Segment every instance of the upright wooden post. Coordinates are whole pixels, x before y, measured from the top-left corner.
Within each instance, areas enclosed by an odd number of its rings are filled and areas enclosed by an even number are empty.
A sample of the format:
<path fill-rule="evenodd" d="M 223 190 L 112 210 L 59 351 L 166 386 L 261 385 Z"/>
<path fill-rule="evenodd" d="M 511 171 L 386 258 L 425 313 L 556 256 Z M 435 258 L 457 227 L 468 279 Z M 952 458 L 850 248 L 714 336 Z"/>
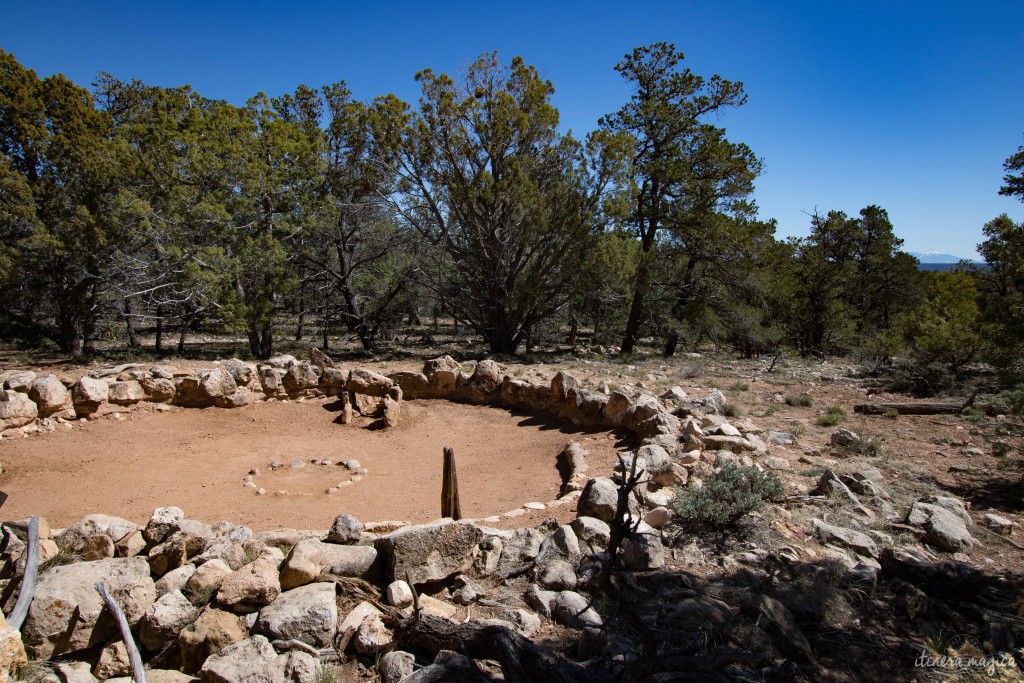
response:
<path fill-rule="evenodd" d="M 461 519 L 461 514 L 454 451 L 450 446 L 444 446 L 444 451 L 442 493 L 442 517 L 450 517 L 455 520 Z"/>

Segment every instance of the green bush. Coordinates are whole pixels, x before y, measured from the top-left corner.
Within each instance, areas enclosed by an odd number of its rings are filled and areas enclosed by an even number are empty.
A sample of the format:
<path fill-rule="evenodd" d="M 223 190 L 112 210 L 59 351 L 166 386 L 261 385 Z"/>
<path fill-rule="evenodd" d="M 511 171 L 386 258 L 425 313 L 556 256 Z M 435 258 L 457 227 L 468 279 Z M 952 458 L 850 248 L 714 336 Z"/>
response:
<path fill-rule="evenodd" d="M 784 396 L 784 400 L 787 405 L 794 407 L 809 407 L 813 405 L 813 398 L 807 393 L 793 394 L 795 393 L 788 393 Z"/>
<path fill-rule="evenodd" d="M 720 530 L 737 525 L 740 519 L 750 512 L 762 509 L 768 501 L 780 501 L 785 495 L 783 483 L 775 473 L 763 471 L 755 467 L 741 467 L 728 462 L 718 471 L 705 479 L 701 488 L 678 488 L 670 504 L 674 512 L 680 520 L 715 530 Z"/>
<path fill-rule="evenodd" d="M 840 404 L 836 403 L 828 406 L 821 415 L 817 417 L 816 424 L 825 427 L 835 426 L 841 423 L 846 416 L 846 412 Z"/>

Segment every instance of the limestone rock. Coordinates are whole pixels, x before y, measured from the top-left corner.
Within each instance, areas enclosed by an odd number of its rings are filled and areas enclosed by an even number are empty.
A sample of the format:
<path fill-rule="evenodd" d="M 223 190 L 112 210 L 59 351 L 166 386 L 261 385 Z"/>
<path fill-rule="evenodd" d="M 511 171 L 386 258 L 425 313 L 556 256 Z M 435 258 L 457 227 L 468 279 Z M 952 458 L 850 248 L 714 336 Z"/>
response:
<path fill-rule="evenodd" d="M 102 581 L 111 595 L 123 609 L 130 625 L 136 625 L 156 598 L 156 589 L 150 575 L 148 562 L 143 558 L 132 558 L 99 560 L 54 567 L 40 575 L 35 594 L 23 631 L 26 648 L 34 659 L 43 659 L 104 643 L 117 631 L 116 622 L 106 610 L 95 585 Z"/>
<path fill-rule="evenodd" d="M 1008 536 L 1012 534 L 1014 523 L 1012 520 L 992 513 L 986 513 L 984 517 L 984 522 L 986 527 L 995 533 L 1004 536 Z"/>
<path fill-rule="evenodd" d="M 92 670 L 93 675 L 101 681 L 120 676 L 130 677 L 131 673 L 130 659 L 124 642 L 120 640 L 114 640 L 107 644 L 101 651 L 98 659 Z"/>
<path fill-rule="evenodd" d="M 387 396 L 394 383 L 390 378 L 375 372 L 363 369 L 356 368 L 350 372 L 346 388 L 351 392 L 381 398 Z"/>
<path fill-rule="evenodd" d="M 290 394 L 295 394 L 315 388 L 319 383 L 319 378 L 313 366 L 308 362 L 303 362 L 297 363 L 287 370 L 282 379 L 282 383 L 285 390 Z"/>
<path fill-rule="evenodd" d="M 558 591 L 575 589 L 577 584 L 577 577 L 574 565 L 564 560 L 555 560 L 550 562 L 545 566 L 540 574 L 539 580 L 541 585 L 550 590 Z"/>
<path fill-rule="evenodd" d="M 385 580 L 392 581 L 398 578 L 405 578 L 408 571 L 414 584 L 442 580 L 467 569 L 471 563 L 473 551 L 483 538 L 483 531 L 467 521 L 406 527 L 377 539 L 376 546 L 386 562 Z"/>
<path fill-rule="evenodd" d="M 281 561 L 281 553 L 275 549 L 268 549 L 256 559 L 225 577 L 217 593 L 217 602 L 238 610 L 250 611 L 250 607 L 270 604 L 281 592 L 278 568 Z"/>
<path fill-rule="evenodd" d="M 603 626 L 603 621 L 599 614 L 590 605 L 589 600 L 582 595 L 573 591 L 561 591 L 556 597 L 553 609 L 553 615 L 556 621 L 566 626 L 574 628 L 599 627 Z"/>
<path fill-rule="evenodd" d="M 408 583 L 403 580 L 396 580 L 389 584 L 386 591 L 387 600 L 390 605 L 402 608 L 412 604 L 414 600 L 411 588 Z"/>
<path fill-rule="evenodd" d="M 80 417 L 91 415 L 98 411 L 102 405 L 108 401 L 108 386 L 105 381 L 88 377 L 82 377 L 72 387 L 71 394 L 76 414 Z"/>
<path fill-rule="evenodd" d="M 569 398 L 569 392 L 578 389 L 580 386 L 579 381 L 572 375 L 564 371 L 559 371 L 553 378 L 551 382 L 551 400 L 556 403 L 565 403 Z"/>
<path fill-rule="evenodd" d="M 146 401 L 155 402 L 166 402 L 172 400 L 175 395 L 175 385 L 173 381 L 169 379 L 151 377 L 142 379 L 140 383 L 144 393 Z"/>
<path fill-rule="evenodd" d="M 391 648 L 394 637 L 392 632 L 384 624 L 380 614 L 372 614 L 361 622 L 355 633 L 353 640 L 357 652 L 367 656 L 374 656 L 386 651 Z"/>
<path fill-rule="evenodd" d="M 413 674 L 414 670 L 415 657 L 410 653 L 399 650 L 394 650 L 383 655 L 380 661 L 379 667 L 382 683 L 398 683 Z"/>
<path fill-rule="evenodd" d="M 833 433 L 830 438 L 830 443 L 835 446 L 842 447 L 851 447 L 856 445 L 861 442 L 861 437 L 856 433 L 844 428 L 840 428 Z"/>
<path fill-rule="evenodd" d="M 390 428 L 398 427 L 401 413 L 401 403 L 388 396 L 382 400 L 382 406 L 383 418 L 386 426 Z"/>
<path fill-rule="evenodd" d="M 402 389 L 403 395 L 406 399 L 413 399 L 430 397 L 434 393 L 429 380 L 423 373 L 401 371 L 388 374 L 388 378 L 392 380 L 396 385 Z"/>
<path fill-rule="evenodd" d="M 84 561 L 92 561 L 114 557 L 115 551 L 114 541 L 110 537 L 105 534 L 94 534 L 84 539 L 81 550 L 81 556 Z"/>
<path fill-rule="evenodd" d="M 588 481 L 577 504 L 578 515 L 593 517 L 605 522 L 613 521 L 617 505 L 618 495 L 618 487 L 611 479 L 604 477 L 597 477 Z"/>
<path fill-rule="evenodd" d="M 345 544 L 354 544 L 360 541 L 363 528 L 362 523 L 355 517 L 349 514 L 342 513 L 336 517 L 328 534 L 325 540 L 330 543 Z"/>
<path fill-rule="evenodd" d="M 199 566 L 191 575 L 185 585 L 194 595 L 211 595 L 218 590 L 225 577 L 233 571 L 229 565 L 223 560 L 218 558 L 210 560 Z"/>
<path fill-rule="evenodd" d="M 207 606 L 197 619 L 183 629 L 178 636 L 178 641 L 183 671 L 190 673 L 197 672 L 209 656 L 215 655 L 227 647 L 243 640 L 248 636 L 243 619 L 235 614 Z"/>
<path fill-rule="evenodd" d="M 275 664 L 278 656 L 268 640 L 264 636 L 258 635 L 228 646 L 218 653 L 210 656 L 202 666 L 199 676 L 202 683 L 278 683 L 285 679 L 277 677 L 279 673 Z"/>
<path fill-rule="evenodd" d="M 282 381 L 286 371 L 281 369 L 266 365 L 258 367 L 258 375 L 261 387 L 264 393 L 268 397 L 279 397 L 286 396 L 287 392 Z"/>
<path fill-rule="evenodd" d="M 38 409 L 35 403 L 26 394 L 12 390 L 4 390 L 0 395 L 0 431 L 23 426 L 33 422 L 37 417 Z"/>
<path fill-rule="evenodd" d="M 280 573 L 281 588 L 287 590 L 310 583 L 323 573 L 344 577 L 366 578 L 377 557 L 377 550 L 370 546 L 340 545 L 332 543 L 326 543 L 313 539 L 304 539 L 295 544 L 285 560 Z"/>
<path fill-rule="evenodd" d="M 829 524 L 821 520 L 814 519 L 812 523 L 815 533 L 823 543 L 829 543 L 850 549 L 860 555 L 867 557 L 877 558 L 879 553 L 877 545 L 872 539 L 865 534 L 850 529 Z"/>
<path fill-rule="evenodd" d="M 623 556 L 625 567 L 635 571 L 649 571 L 663 567 L 665 562 L 665 552 L 660 533 L 653 529 L 641 523 L 637 534 L 623 540 Z"/>
<path fill-rule="evenodd" d="M 797 623 L 791 612 L 779 601 L 766 595 L 759 595 L 753 602 L 750 608 L 760 628 L 768 633 L 777 647 L 789 656 L 804 661 L 808 661 L 813 658 L 813 652 L 809 642 Z"/>
<path fill-rule="evenodd" d="M 13 370 L 0 373 L 0 385 L 3 389 L 15 391 L 22 393 L 28 393 L 38 374 L 33 371 L 23 371 Z"/>
<path fill-rule="evenodd" d="M 503 545 L 497 569 L 500 573 L 515 569 L 536 558 L 545 539 L 544 535 L 534 529 L 525 528 L 514 530 L 511 536 L 503 541 Z"/>
<path fill-rule="evenodd" d="M 579 516 L 571 522 L 571 526 L 580 542 L 582 547 L 604 548 L 607 544 L 610 538 L 610 526 L 604 521 L 593 517 L 585 516 Z"/>
<path fill-rule="evenodd" d="M 168 572 L 155 582 L 155 587 L 158 598 L 168 592 L 184 590 L 197 568 L 194 564 L 187 564 Z"/>
<path fill-rule="evenodd" d="M 257 369 L 254 364 L 244 362 L 238 359 L 233 358 L 226 362 L 224 367 L 234 380 L 238 387 L 248 387 L 254 383 L 257 379 Z"/>
<path fill-rule="evenodd" d="M 235 403 L 231 400 L 233 395 L 238 391 L 238 387 L 232 374 L 225 367 L 216 367 L 200 381 L 200 391 L 213 404 L 224 408 L 236 407 Z"/>
<path fill-rule="evenodd" d="M 147 610 L 140 624 L 139 633 L 140 640 L 148 650 L 158 650 L 176 638 L 179 632 L 186 626 L 195 620 L 198 615 L 198 611 L 180 591 L 175 590 L 167 593 L 156 600 Z"/>
<path fill-rule="evenodd" d="M 442 357 L 425 361 L 423 373 L 427 378 L 434 392 L 441 395 L 445 395 L 455 389 L 461 368 L 460 364 L 449 356 Z"/>
<path fill-rule="evenodd" d="M 257 631 L 267 636 L 270 640 L 281 639 L 285 640 L 296 639 L 318 648 L 330 647 L 338 627 L 338 615 L 335 586 L 333 583 L 314 583 L 281 593 L 273 602 L 261 609 L 256 625 Z"/>
<path fill-rule="evenodd" d="M 153 544 L 160 544 L 171 532 L 177 528 L 177 523 L 185 517 L 183 512 L 180 508 L 173 506 L 166 506 L 155 509 L 143 532 L 146 540 Z"/>
<path fill-rule="evenodd" d="M 907 516 L 906 523 L 924 529 L 928 543 L 941 550 L 949 552 L 960 552 L 969 553 L 973 547 L 973 537 L 961 518 L 948 509 L 937 504 L 928 503 L 919 501 L 914 503 Z"/>
<path fill-rule="evenodd" d="M 118 381 L 110 383 L 108 390 L 108 399 L 110 403 L 124 406 L 133 405 L 142 401 L 145 397 L 145 393 L 140 383 L 134 380 L 128 381 Z"/>
<path fill-rule="evenodd" d="M 27 663 L 27 658 L 20 632 L 7 623 L 2 613 L 0 613 L 0 681 L 6 681 L 11 680 L 8 676 L 16 671 Z"/>
<path fill-rule="evenodd" d="M 57 417 L 67 419 L 72 419 L 76 416 L 70 393 L 56 375 L 48 374 L 33 381 L 28 393 L 30 399 L 37 404 L 39 417 Z"/>
<path fill-rule="evenodd" d="M 494 394 L 499 388 L 501 384 L 503 376 L 502 370 L 499 364 L 492 360 L 485 360 L 478 362 L 473 374 L 470 379 L 468 385 L 486 394 Z"/>

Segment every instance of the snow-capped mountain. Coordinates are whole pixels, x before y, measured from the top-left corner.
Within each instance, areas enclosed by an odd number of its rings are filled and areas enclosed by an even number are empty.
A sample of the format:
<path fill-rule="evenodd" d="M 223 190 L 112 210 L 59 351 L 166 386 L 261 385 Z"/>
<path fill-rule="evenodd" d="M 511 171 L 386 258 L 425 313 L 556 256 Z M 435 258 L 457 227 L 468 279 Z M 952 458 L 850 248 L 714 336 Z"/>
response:
<path fill-rule="evenodd" d="M 950 264 L 958 263 L 963 257 L 956 256 L 934 250 L 929 250 L 922 252 L 907 252 L 912 256 L 916 257 L 923 264 L 935 263 Z M 967 259 L 972 262 L 977 262 L 972 259 Z"/>

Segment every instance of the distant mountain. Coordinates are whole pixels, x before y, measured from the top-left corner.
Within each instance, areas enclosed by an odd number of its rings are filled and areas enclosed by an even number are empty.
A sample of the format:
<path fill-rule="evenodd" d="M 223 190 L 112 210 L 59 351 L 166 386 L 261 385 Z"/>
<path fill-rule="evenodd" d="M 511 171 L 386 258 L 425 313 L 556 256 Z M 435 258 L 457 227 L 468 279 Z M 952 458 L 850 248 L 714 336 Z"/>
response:
<path fill-rule="evenodd" d="M 930 250 L 923 252 L 907 252 L 912 256 L 916 257 L 923 264 L 956 264 L 964 258 L 940 252 L 936 250 Z M 970 259 L 966 259 L 973 263 L 979 263 L 981 262 Z"/>

